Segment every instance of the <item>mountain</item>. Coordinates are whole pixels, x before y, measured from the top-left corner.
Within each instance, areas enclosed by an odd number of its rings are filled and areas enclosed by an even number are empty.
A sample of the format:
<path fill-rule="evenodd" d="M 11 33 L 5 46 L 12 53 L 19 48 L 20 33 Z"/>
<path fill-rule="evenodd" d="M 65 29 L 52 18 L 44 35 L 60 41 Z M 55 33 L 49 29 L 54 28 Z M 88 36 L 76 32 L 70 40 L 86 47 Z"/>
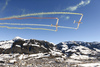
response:
<path fill-rule="evenodd" d="M 4 66 L 6 67 L 9 66 L 17 67 L 15 66 L 22 67 L 37 67 L 35 66 L 40 67 L 40 66 L 43 67 L 48 67 L 52 66 L 57 67 L 79 67 L 77 66 L 82 67 L 80 66 L 85 67 L 87 67 L 84 64 L 88 63 L 87 66 L 92 64 L 92 66 L 98 66 L 96 65 L 100 66 L 99 63 L 100 65 L 100 43 L 98 42 L 92 42 L 76 41 L 69 41 L 61 42 L 55 45 L 55 44 L 42 40 L 30 39 L 26 39 L 16 36 L 18 37 L 13 38 L 12 40 L 0 41 L 0 65 L 1 67 Z M 95 63 L 97 64 L 94 64 Z"/>
<path fill-rule="evenodd" d="M 100 43 L 98 42 L 89 42 L 75 41 L 64 41 L 66 42 L 62 42 L 56 45 L 56 48 L 62 51 L 62 53 L 66 54 L 68 58 L 69 57 L 75 59 L 84 59 L 82 58 L 87 59 L 91 59 L 100 57 Z"/>
<path fill-rule="evenodd" d="M 29 40 L 21 38 L 22 37 L 15 37 L 15 38 L 9 41 L 0 42 L 0 49 L 1 49 L 0 53 L 6 53 L 4 54 L 15 53 L 20 53 L 31 54 L 29 53 L 33 54 L 43 52 L 41 53 L 50 52 L 48 51 L 53 50 L 54 44 L 50 43 L 46 41 L 42 41 L 34 39 L 29 39 Z"/>

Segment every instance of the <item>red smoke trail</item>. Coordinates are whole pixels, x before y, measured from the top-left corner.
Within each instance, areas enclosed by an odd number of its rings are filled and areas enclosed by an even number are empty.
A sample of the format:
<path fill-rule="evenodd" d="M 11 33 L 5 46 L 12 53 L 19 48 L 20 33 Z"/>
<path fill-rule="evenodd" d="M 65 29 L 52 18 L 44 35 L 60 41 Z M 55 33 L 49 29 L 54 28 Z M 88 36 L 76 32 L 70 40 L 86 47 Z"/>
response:
<path fill-rule="evenodd" d="M 59 19 L 55 17 L 28 17 L 18 18 L 14 17 L 12 18 L 0 18 L 0 20 L 4 20 L 17 19 Z"/>

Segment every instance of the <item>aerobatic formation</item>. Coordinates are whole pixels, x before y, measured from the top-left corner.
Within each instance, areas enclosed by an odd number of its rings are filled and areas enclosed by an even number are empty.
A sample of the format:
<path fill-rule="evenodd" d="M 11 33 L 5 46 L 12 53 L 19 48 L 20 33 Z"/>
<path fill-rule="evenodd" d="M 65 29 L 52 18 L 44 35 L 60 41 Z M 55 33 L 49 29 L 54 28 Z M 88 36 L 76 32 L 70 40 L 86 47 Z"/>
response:
<path fill-rule="evenodd" d="M 29 14 L 14 16 L 2 18 L 0 18 L 0 20 L 5 20 L 18 19 L 56 19 L 57 21 L 56 20 L 56 25 L 50 24 L 52 25 L 40 24 L 28 24 L 14 23 L 0 23 L 1 26 L 0 27 L 1 28 L 16 29 L 30 29 L 39 30 L 43 30 L 56 31 L 59 29 L 57 28 L 65 28 L 74 29 L 78 29 L 80 24 L 83 17 L 83 14 L 82 13 L 78 13 L 64 12 L 44 12 L 40 13 L 37 13 Z M 76 28 L 72 27 L 60 26 L 59 24 L 58 26 L 59 18 L 55 17 L 28 17 L 31 16 L 46 15 L 54 15 L 55 14 L 68 14 L 81 15 L 81 16 L 78 22 L 73 21 L 75 22 L 73 23 L 78 23 L 77 27 Z M 17 25 L 23 26 L 21 25 L 28 26 L 40 26 L 51 27 L 55 27 L 56 29 L 57 30 L 43 28 L 39 28 L 25 27 L 10 27 L 7 25 L 15 25 L 19 26 Z M 5 27 L 5 25 L 6 25 L 6 26 Z"/>

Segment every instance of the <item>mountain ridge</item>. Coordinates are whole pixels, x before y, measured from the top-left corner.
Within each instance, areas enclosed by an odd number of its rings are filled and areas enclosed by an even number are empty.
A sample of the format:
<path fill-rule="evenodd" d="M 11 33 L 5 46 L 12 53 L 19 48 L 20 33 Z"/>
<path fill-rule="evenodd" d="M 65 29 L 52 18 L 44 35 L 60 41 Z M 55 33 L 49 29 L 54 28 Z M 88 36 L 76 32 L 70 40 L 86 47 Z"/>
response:
<path fill-rule="evenodd" d="M 0 64 L 2 64 L 3 65 L 5 63 L 6 66 L 8 64 L 9 65 L 9 62 L 10 64 L 15 64 L 12 66 L 15 67 L 17 65 L 17 66 L 20 65 L 20 63 L 23 64 L 22 66 L 24 67 L 27 67 L 27 66 L 24 66 L 29 64 L 30 65 L 29 63 L 27 64 L 26 61 L 30 62 L 32 64 L 34 65 L 33 63 L 33 61 L 34 63 L 38 64 L 38 63 L 36 63 L 37 61 L 40 62 L 39 64 L 44 63 L 45 62 L 45 64 L 44 65 L 48 63 L 49 66 L 52 64 L 58 66 L 60 65 L 60 67 L 66 67 L 66 64 L 67 64 L 67 66 L 69 66 L 69 67 L 73 67 L 73 65 L 75 65 L 75 67 L 77 66 L 78 63 L 80 67 L 80 63 L 87 63 L 88 62 L 90 63 L 95 61 L 97 62 L 100 61 L 100 43 L 99 42 L 83 42 L 83 41 L 65 41 L 65 42 L 61 42 L 55 45 L 55 44 L 49 42 L 44 40 L 36 40 L 36 39 L 25 39 L 20 37 L 15 37 L 15 38 L 13 38 L 12 40 L 0 41 Z M 22 63 L 25 62 L 25 65 Z M 97 65 L 100 63 L 97 63 Z M 47 60 L 47 61 L 44 60 Z M 11 58 L 9 59 L 9 58 Z M 3 60 L 3 59 L 5 59 Z M 35 59 L 33 60 L 33 59 Z M 47 61 L 49 61 L 47 62 Z M 8 63 L 6 64 L 6 63 Z M 16 64 L 16 63 L 18 63 Z M 73 64 L 73 63 L 75 63 Z M 31 65 L 33 67 L 33 66 Z M 29 58 L 29 59 L 28 59 Z M 5 61 L 6 61 L 6 62 Z M 40 61 L 41 61 L 41 62 Z M 20 67 L 20 66 L 19 66 Z"/>
<path fill-rule="evenodd" d="M 11 53 L 23 53 L 28 54 L 32 53 L 30 54 L 38 53 L 43 52 L 41 53 L 50 52 L 52 49 L 54 52 L 54 48 L 56 50 L 60 50 L 62 53 L 67 55 L 67 57 L 71 57 L 73 54 L 78 56 L 79 55 L 86 55 L 87 57 L 87 54 L 89 58 L 90 56 L 94 56 L 98 57 L 95 55 L 99 55 L 100 53 L 100 43 L 98 42 L 91 42 L 77 41 L 69 41 L 61 42 L 55 45 L 55 44 L 42 40 L 30 39 L 26 39 L 16 36 L 18 37 L 13 38 L 13 39 L 8 41 L 0 42 L 0 51 L 1 49 L 0 53 L 8 53 L 6 54 Z"/>

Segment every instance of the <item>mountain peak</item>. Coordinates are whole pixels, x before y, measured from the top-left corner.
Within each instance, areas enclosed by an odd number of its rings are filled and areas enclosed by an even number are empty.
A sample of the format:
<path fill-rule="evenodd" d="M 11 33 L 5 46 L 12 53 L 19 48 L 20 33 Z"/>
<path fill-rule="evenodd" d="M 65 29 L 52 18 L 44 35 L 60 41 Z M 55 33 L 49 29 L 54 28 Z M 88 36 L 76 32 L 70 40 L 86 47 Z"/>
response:
<path fill-rule="evenodd" d="M 17 36 L 12 40 L 16 41 L 14 40 L 20 40 L 18 39 L 23 40 L 25 39 L 18 36 Z"/>

